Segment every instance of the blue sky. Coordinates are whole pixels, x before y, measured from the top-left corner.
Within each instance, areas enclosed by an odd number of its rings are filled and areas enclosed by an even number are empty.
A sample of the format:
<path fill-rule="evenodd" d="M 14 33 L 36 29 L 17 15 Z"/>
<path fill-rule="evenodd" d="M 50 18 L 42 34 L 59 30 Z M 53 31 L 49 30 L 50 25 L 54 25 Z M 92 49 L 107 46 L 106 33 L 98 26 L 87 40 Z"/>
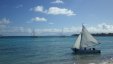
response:
<path fill-rule="evenodd" d="M 104 32 L 106 33 L 113 32 L 112 30 L 113 28 L 113 4 L 113 0 L 0 0 L 0 34 L 5 35 L 32 35 L 32 30 L 35 30 L 37 36 L 38 35 L 60 35 L 63 30 L 64 35 L 65 34 L 79 33 L 81 29 L 81 24 L 84 23 L 84 24 L 88 29 L 91 32 L 98 33 Z"/>

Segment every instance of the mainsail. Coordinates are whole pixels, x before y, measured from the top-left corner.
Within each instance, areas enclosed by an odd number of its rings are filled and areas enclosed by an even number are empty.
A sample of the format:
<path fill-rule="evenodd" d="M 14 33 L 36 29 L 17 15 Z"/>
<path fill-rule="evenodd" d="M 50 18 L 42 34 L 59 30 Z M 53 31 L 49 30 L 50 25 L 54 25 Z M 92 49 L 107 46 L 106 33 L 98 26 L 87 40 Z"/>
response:
<path fill-rule="evenodd" d="M 84 26 L 82 26 L 82 31 L 80 35 L 78 37 L 73 47 L 74 48 L 81 49 L 79 48 L 89 47 L 99 44 L 95 38 L 90 34 Z"/>

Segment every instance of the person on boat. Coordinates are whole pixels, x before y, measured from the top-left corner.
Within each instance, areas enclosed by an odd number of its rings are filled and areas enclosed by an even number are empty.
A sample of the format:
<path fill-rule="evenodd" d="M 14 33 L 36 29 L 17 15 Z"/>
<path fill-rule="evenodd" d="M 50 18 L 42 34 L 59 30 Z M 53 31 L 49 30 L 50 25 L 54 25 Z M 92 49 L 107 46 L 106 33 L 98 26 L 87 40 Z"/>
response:
<path fill-rule="evenodd" d="M 94 50 L 95 50 L 95 48 L 91 48 Z"/>
<path fill-rule="evenodd" d="M 83 49 L 86 50 L 86 47 Z"/>
<path fill-rule="evenodd" d="M 89 50 L 92 50 L 90 47 Z"/>

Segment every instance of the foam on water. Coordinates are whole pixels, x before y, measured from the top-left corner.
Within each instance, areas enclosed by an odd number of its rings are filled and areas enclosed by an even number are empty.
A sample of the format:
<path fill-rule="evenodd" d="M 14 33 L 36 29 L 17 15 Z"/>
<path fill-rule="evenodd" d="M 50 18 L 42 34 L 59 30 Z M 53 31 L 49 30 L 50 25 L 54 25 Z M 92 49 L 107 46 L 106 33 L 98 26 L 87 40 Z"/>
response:
<path fill-rule="evenodd" d="M 97 63 L 88 63 L 91 64 L 113 64 L 113 58 L 110 58 L 110 59 L 102 61 L 103 62 Z"/>
<path fill-rule="evenodd" d="M 109 58 L 111 59 L 104 61 L 101 63 L 99 64 L 113 64 L 113 58 Z"/>

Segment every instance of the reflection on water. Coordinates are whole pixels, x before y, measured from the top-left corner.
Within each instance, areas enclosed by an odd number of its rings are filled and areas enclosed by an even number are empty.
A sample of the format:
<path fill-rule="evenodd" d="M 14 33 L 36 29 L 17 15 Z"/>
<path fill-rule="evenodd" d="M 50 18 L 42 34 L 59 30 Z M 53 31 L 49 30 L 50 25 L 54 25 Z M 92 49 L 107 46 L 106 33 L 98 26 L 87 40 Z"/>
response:
<path fill-rule="evenodd" d="M 74 55 L 73 59 L 74 57 L 74 64 L 87 64 L 94 63 L 98 64 L 100 61 L 101 55 L 99 54 L 92 54 L 88 55 Z"/>

